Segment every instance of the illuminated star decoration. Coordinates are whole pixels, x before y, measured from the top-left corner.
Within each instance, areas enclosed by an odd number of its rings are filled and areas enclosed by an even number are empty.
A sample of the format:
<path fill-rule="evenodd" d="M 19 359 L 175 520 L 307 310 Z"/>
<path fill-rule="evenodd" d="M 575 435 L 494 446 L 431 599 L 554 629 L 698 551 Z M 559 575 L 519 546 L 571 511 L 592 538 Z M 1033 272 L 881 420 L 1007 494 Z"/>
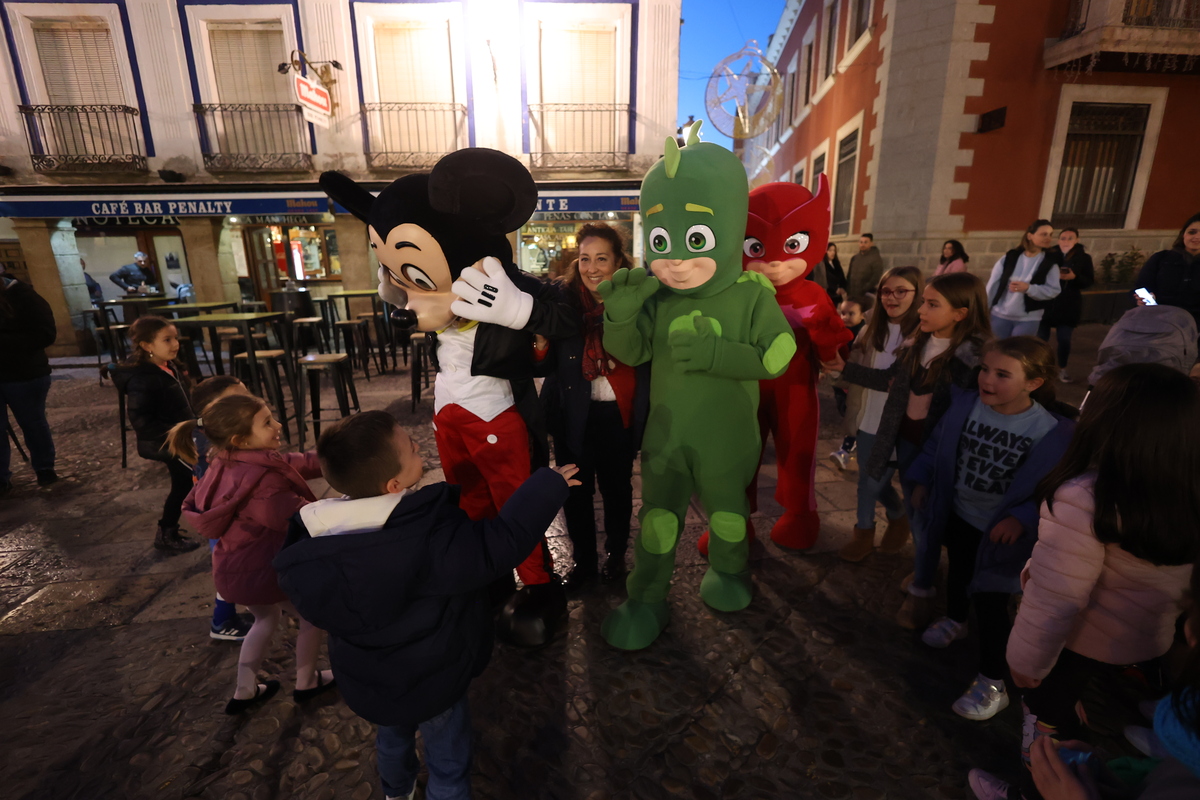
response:
<path fill-rule="evenodd" d="M 722 106 L 731 99 L 735 102 L 736 108 L 734 115 L 738 121 L 735 127 L 735 138 L 741 138 L 736 135 L 736 130 L 739 126 L 742 132 L 751 130 L 749 115 L 751 104 L 751 96 L 771 91 L 770 86 L 764 86 L 757 83 L 757 73 L 753 71 L 755 59 L 748 57 L 744 63 L 740 72 L 735 74 L 730 66 L 724 66 L 721 74 L 728 88 L 716 97 L 716 102 Z"/>

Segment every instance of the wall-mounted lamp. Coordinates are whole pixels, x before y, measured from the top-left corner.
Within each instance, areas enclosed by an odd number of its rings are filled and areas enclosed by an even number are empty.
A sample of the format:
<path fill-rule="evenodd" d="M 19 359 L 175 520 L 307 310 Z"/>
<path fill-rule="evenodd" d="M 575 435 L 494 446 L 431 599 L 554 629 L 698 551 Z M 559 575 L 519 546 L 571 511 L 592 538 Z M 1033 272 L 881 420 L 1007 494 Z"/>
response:
<path fill-rule="evenodd" d="M 343 71 L 343 67 L 338 60 L 320 61 L 314 61 L 308 58 L 304 52 L 299 50 L 293 50 L 289 62 L 280 63 L 277 68 L 280 74 L 285 75 L 292 70 L 302 73 L 305 67 L 311 68 L 320 83 L 328 90 L 332 90 L 332 86 L 336 81 L 331 70 Z"/>

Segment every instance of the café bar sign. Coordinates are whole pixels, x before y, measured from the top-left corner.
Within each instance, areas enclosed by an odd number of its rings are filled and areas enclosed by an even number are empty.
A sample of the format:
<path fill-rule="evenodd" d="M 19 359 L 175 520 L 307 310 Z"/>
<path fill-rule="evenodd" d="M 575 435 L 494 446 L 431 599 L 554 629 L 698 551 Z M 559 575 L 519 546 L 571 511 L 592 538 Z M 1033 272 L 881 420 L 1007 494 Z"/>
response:
<path fill-rule="evenodd" d="M 18 197 L 0 197 L 0 217 L 87 218 L 166 216 L 182 217 L 188 216 L 269 215 L 321 214 L 329 210 L 329 199 L 323 194 L 314 193 L 310 196 L 228 195 L 176 195 L 89 197 L 66 196 Z"/>

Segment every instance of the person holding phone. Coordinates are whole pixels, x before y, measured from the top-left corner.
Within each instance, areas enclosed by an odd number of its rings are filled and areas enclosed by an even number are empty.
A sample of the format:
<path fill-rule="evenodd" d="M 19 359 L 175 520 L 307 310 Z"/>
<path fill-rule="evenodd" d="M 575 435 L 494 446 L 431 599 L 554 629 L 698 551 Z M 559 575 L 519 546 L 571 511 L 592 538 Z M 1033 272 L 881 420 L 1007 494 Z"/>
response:
<path fill-rule="evenodd" d="M 1066 369 L 1070 355 L 1072 335 L 1080 321 L 1082 312 L 1082 291 L 1094 284 L 1094 268 L 1092 259 L 1080 241 L 1078 229 L 1069 226 L 1060 232 L 1057 245 L 1049 249 L 1061 260 L 1058 268 L 1061 290 L 1045 310 L 1037 334 L 1044 341 L 1049 341 L 1051 328 L 1055 329 L 1057 334 L 1057 361 L 1059 369 L 1059 381 L 1070 384 L 1071 379 Z"/>
<path fill-rule="evenodd" d="M 1197 321 L 1200 327 L 1200 212 L 1190 217 L 1181 229 L 1171 248 L 1152 254 L 1139 273 L 1136 283 L 1137 289 L 1145 289 L 1158 304 L 1176 306 L 1187 310 Z M 1152 304 L 1138 292 L 1136 296 L 1139 305 Z"/>

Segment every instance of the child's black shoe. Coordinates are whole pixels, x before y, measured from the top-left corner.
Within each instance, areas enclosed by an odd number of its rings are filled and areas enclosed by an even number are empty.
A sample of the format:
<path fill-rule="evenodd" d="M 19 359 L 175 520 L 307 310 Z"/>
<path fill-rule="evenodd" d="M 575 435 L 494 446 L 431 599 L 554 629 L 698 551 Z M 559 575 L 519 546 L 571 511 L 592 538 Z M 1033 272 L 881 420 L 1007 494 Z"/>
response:
<path fill-rule="evenodd" d="M 242 713 L 268 700 L 276 694 L 280 687 L 280 682 L 273 680 L 269 680 L 262 684 L 256 685 L 256 691 L 253 697 L 244 699 L 230 698 L 223 712 L 228 715 L 234 715 Z"/>

